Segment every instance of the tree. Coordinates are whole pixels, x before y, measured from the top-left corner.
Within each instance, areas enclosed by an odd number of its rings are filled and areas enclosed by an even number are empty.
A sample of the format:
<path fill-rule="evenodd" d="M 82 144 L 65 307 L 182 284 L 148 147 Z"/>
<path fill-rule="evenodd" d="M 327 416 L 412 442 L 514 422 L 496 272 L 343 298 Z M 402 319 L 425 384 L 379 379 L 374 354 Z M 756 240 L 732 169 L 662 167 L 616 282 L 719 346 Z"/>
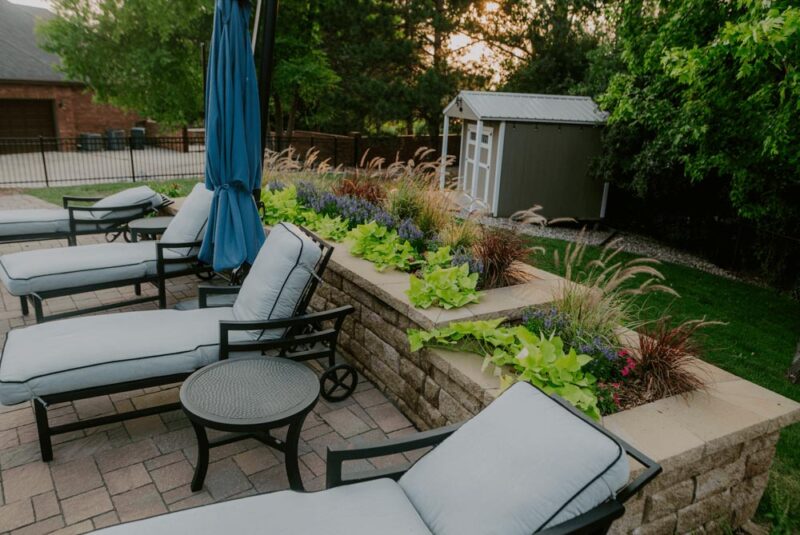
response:
<path fill-rule="evenodd" d="M 320 25 L 320 5 L 325 2 L 309 2 L 301 0 L 285 0 L 281 2 L 277 23 L 274 76 L 272 95 L 275 106 L 275 130 L 280 133 L 285 132 L 291 136 L 302 109 L 305 113 L 305 123 L 320 124 L 330 116 L 333 103 L 329 97 L 340 79 L 330 66 L 327 55 L 322 47 Z"/>
<path fill-rule="evenodd" d="M 503 82 L 503 90 L 552 94 L 569 94 L 578 89 L 585 90 L 594 87 L 587 83 L 592 63 L 592 53 L 600 44 L 605 32 L 603 0 L 501 0 L 495 9 L 479 12 L 468 21 L 466 28 L 469 34 L 492 48 L 499 57 L 506 58 L 503 62 L 507 75 Z"/>
<path fill-rule="evenodd" d="M 343 132 L 371 130 L 379 133 L 384 124 L 396 121 L 413 122 L 412 86 L 416 60 L 415 46 L 409 37 L 410 27 L 408 18 L 401 16 L 406 4 L 392 0 L 327 0 L 321 4 L 320 22 L 323 44 L 332 67 L 342 80 L 328 97 L 335 105 L 328 125 L 335 131 Z"/>
<path fill-rule="evenodd" d="M 438 137 L 442 122 L 442 110 L 449 100 L 462 88 L 477 89 L 484 85 L 487 78 L 481 70 L 471 69 L 466 65 L 455 61 L 455 55 L 449 47 L 452 37 L 461 32 L 471 9 L 478 8 L 483 3 L 479 0 L 416 0 L 407 3 L 404 16 L 410 28 L 409 37 L 414 43 L 417 54 L 417 74 L 414 81 L 414 99 L 418 116 L 425 122 L 433 146 L 438 146 Z"/>
<path fill-rule="evenodd" d="M 719 202 L 702 202 L 695 208 L 718 218 L 738 218 L 756 229 L 759 237 L 757 256 L 770 266 L 767 273 L 797 275 L 789 247 L 774 240 L 775 235 L 799 236 L 800 230 L 800 124 L 797 120 L 800 101 L 800 11 L 789 0 L 721 2 L 710 0 L 651 1 L 631 0 L 624 2 L 616 29 L 625 69 L 614 76 L 600 103 L 611 112 L 598 172 L 604 178 L 618 183 L 644 197 L 678 199 L 677 210 L 696 200 L 698 191 L 710 185 Z"/>
<path fill-rule="evenodd" d="M 213 0 L 54 0 L 55 17 L 41 25 L 38 29 L 43 48 L 62 57 L 62 71 L 70 78 L 86 83 L 93 91 L 96 99 L 153 119 L 163 124 L 174 126 L 194 123 L 201 119 L 203 112 L 201 44 L 210 41 L 213 18 Z"/>

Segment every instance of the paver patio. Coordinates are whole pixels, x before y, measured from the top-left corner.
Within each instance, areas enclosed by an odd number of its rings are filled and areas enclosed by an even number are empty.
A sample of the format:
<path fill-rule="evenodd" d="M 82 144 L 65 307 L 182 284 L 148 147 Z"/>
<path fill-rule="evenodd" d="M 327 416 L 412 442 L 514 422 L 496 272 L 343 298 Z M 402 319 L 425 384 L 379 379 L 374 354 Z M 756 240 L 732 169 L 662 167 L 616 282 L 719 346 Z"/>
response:
<path fill-rule="evenodd" d="M 212 449 L 204 490 L 193 494 L 189 487 L 196 456 L 195 436 L 186 417 L 179 410 L 54 437 L 54 461 L 41 463 L 33 414 L 30 403 L 0 409 L 0 533 L 27 534 L 62 533 L 84 533 L 113 524 L 228 499 L 289 488 L 281 454 L 251 439 Z M 414 432 L 410 422 L 377 390 L 363 378 L 355 394 L 348 400 L 332 404 L 321 400 L 305 422 L 299 446 L 301 474 L 307 491 L 322 489 L 325 483 L 325 448 L 374 441 Z M 52 423 L 58 424 L 177 400 L 178 386 L 145 389 L 55 405 L 49 411 Z M 88 293 L 45 301 L 45 313 L 90 306 L 134 295 L 132 287 Z M 35 323 L 31 317 L 22 318 L 19 299 L 0 290 L 0 332 L 3 341 L 10 328 Z M 169 280 L 167 286 L 169 305 L 194 296 L 197 280 L 187 277 Z M 0 195 L 0 209 L 45 207 L 50 205 L 29 195 Z M 0 245 L 0 254 L 34 248 L 64 246 L 63 240 Z M 372 466 L 380 468 L 410 460 L 398 455 L 374 460 Z M 103 241 L 103 236 L 80 237 L 79 244 Z M 154 302 L 117 311 L 156 308 Z M 153 288 L 142 287 L 145 293 L 156 294 Z M 353 463 L 351 469 L 369 468 Z"/>

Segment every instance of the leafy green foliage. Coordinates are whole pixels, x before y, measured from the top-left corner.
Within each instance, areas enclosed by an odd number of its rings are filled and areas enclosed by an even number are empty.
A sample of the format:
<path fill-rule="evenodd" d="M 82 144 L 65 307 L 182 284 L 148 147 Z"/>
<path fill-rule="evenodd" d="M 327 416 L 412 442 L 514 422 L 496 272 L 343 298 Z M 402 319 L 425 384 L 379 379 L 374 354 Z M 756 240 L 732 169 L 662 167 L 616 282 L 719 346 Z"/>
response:
<path fill-rule="evenodd" d="M 261 195 L 261 199 L 264 205 L 263 214 L 263 222 L 268 225 L 273 225 L 283 221 L 302 224 L 305 223 L 305 218 L 301 218 L 302 207 L 297 200 L 296 189 L 293 185 L 280 189 L 271 190 L 269 189 L 263 189 Z"/>
<path fill-rule="evenodd" d="M 374 221 L 359 225 L 350 232 L 347 237 L 353 240 L 352 254 L 373 262 L 378 270 L 382 271 L 390 267 L 403 271 L 407 271 L 420 262 L 418 254 L 410 243 L 405 240 L 401 240 L 395 230 L 390 230 Z"/>
<path fill-rule="evenodd" d="M 44 49 L 59 55 L 62 60 L 62 69 L 70 79 L 84 82 L 92 88 L 97 99 L 153 119 L 164 125 L 173 126 L 192 123 L 202 118 L 203 106 L 202 69 L 199 46 L 210 41 L 213 18 L 213 0 L 132 0 L 121 2 L 114 0 L 54 0 L 55 17 L 39 25 L 38 32 Z"/>
<path fill-rule="evenodd" d="M 455 322 L 446 327 L 429 331 L 409 330 L 408 335 L 411 350 L 416 351 L 426 346 L 473 352 L 484 357 L 484 368 L 490 364 L 496 366 L 500 375 L 504 369 L 513 371 L 513 380 L 527 381 L 549 394 L 557 394 L 594 419 L 600 418 L 595 391 L 595 378 L 581 369 L 592 360 L 589 356 L 577 353 L 573 348 L 566 352 L 563 343 L 557 336 L 544 337 L 536 335 L 522 326 L 508 327 L 501 326 L 505 318 L 493 320 L 468 322 Z"/>
<path fill-rule="evenodd" d="M 790 0 L 771 1 L 705 2 L 683 0 L 674 2 L 659 2 L 657 10 L 644 8 L 641 2 L 630 2 L 622 9 L 617 27 L 625 69 L 614 76 L 600 103 L 611 112 L 604 150 L 598 168 L 600 174 L 649 199 L 677 199 L 679 193 L 690 199 L 702 184 L 728 198 L 719 206 L 698 206 L 697 212 L 715 210 L 712 216 L 729 217 L 736 215 L 771 231 L 795 235 L 800 224 L 800 173 L 800 130 L 797 119 L 800 108 L 800 9 Z"/>
<path fill-rule="evenodd" d="M 324 239 L 340 242 L 346 237 L 349 230 L 348 222 L 340 217 L 317 213 L 301 205 L 297 199 L 297 194 L 295 185 L 290 185 L 280 189 L 262 189 L 262 202 L 264 203 L 263 220 L 266 225 L 273 225 L 284 221 L 301 225 L 314 232 Z"/>
<path fill-rule="evenodd" d="M 414 275 L 409 278 L 410 286 L 407 293 L 412 304 L 420 308 L 428 308 L 432 306 L 439 306 L 445 309 L 457 308 L 479 300 L 479 294 L 477 290 L 478 273 L 470 273 L 469 265 L 465 263 L 458 266 L 451 266 L 452 256 L 448 247 L 441 247 L 434 251 L 425 253 L 426 262 L 419 277 Z"/>
<path fill-rule="evenodd" d="M 423 272 L 421 277 L 411 276 L 409 281 L 410 285 L 407 294 L 412 304 L 420 308 L 428 308 L 432 306 L 439 306 L 445 309 L 458 308 L 479 300 L 479 294 L 476 289 L 478 278 L 478 273 L 470 273 L 468 263 L 447 268 L 438 267 Z"/>

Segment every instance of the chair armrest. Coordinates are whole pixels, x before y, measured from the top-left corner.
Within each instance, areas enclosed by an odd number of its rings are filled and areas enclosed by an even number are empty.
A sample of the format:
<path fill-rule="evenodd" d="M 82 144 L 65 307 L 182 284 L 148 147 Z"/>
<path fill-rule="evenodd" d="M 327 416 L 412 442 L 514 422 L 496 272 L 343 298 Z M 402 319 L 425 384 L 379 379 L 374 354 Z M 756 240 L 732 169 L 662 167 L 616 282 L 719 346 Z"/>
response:
<path fill-rule="evenodd" d="M 82 224 L 88 223 L 86 219 L 76 220 L 75 213 L 88 213 L 92 216 L 95 212 L 100 213 L 111 213 L 99 219 L 88 221 L 90 223 L 95 223 L 99 225 L 106 225 L 110 223 L 127 223 L 132 220 L 145 215 L 153 210 L 150 201 L 128 205 L 109 207 L 81 206 L 64 206 L 68 209 L 70 221 L 79 221 Z M 137 211 L 133 214 L 130 214 L 131 211 Z"/>
<path fill-rule="evenodd" d="M 69 203 L 74 202 L 95 202 L 99 201 L 104 197 L 92 197 L 76 196 L 66 195 L 62 197 L 62 202 L 63 208 L 69 208 Z"/>
<path fill-rule="evenodd" d="M 332 351 L 335 350 L 336 341 L 345 318 L 355 310 L 350 304 L 335 309 L 296 316 L 289 318 L 260 321 L 220 321 L 220 359 L 226 359 L 230 352 L 279 350 L 283 355 L 300 345 L 328 344 Z M 239 331 L 260 331 L 274 330 L 285 330 L 284 335 L 278 338 L 263 340 L 259 339 L 231 342 L 229 333 Z M 333 321 L 333 327 L 325 329 L 319 328 L 324 321 Z"/>
<path fill-rule="evenodd" d="M 165 276 L 165 266 L 168 265 L 195 263 L 197 261 L 199 253 L 193 254 L 189 254 L 175 258 L 165 258 L 164 253 L 165 249 L 184 248 L 199 248 L 202 244 L 202 240 L 188 242 L 173 242 L 165 243 L 161 241 L 156 241 L 156 266 L 159 277 Z"/>
<path fill-rule="evenodd" d="M 343 479 L 342 474 L 342 464 L 347 461 L 366 459 L 411 451 L 423 448 L 437 446 L 456 431 L 462 424 L 461 423 L 418 433 L 410 436 L 387 440 L 373 445 L 351 448 L 327 448 L 326 488 L 372 480 L 383 477 L 387 477 L 397 480 L 410 466 L 400 467 L 396 469 L 368 471 Z"/>
<path fill-rule="evenodd" d="M 210 308 L 208 305 L 208 297 L 215 295 L 227 295 L 238 294 L 241 288 L 241 285 L 224 286 L 198 285 L 198 298 L 199 308 Z"/>

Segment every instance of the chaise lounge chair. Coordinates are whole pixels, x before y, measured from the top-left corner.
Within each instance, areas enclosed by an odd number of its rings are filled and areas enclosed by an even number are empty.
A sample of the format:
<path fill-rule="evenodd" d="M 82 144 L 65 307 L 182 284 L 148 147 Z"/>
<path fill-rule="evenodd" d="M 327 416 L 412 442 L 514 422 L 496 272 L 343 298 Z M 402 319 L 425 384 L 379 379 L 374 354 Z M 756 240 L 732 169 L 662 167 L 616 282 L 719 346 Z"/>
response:
<path fill-rule="evenodd" d="M 516 383 L 472 419 L 461 425 L 392 440 L 380 445 L 328 451 L 327 490 L 313 493 L 285 491 L 222 502 L 112 527 L 98 532 L 104 535 L 256 534 L 399 535 L 521 535 L 540 533 L 549 535 L 603 533 L 625 512 L 623 504 L 662 470 L 656 463 L 581 414 L 559 398 L 549 396 L 527 383 Z M 432 446 L 436 447 L 405 471 L 366 473 L 347 479 L 342 479 L 342 462 L 396 454 Z M 628 455 L 643 466 L 631 482 Z"/>
<path fill-rule="evenodd" d="M 51 404 L 178 382 L 199 368 L 235 353 L 259 351 L 270 351 L 299 360 L 328 358 L 328 368 L 322 378 L 324 395 L 333 391 L 342 375 L 353 378 L 356 373 L 345 364 L 335 365 L 336 340 L 344 318 L 354 309 L 348 306 L 325 312 L 305 314 L 306 308 L 330 258 L 332 248 L 312 235 L 290 224 L 280 224 L 271 231 L 241 288 L 233 306 L 190 310 L 149 310 L 60 320 L 12 330 L 8 335 L 0 357 L 0 403 L 9 406 L 33 400 L 42 458 L 46 461 L 52 459 L 52 435 L 180 408 L 177 403 L 50 427 L 46 407 Z M 201 302 L 204 306 L 210 294 L 235 292 L 238 288 L 210 286 L 202 289 Z M 347 395 L 357 386 L 352 378 Z M 322 327 L 332 321 L 333 327 Z"/>
<path fill-rule="evenodd" d="M 133 243 L 105 243 L 62 248 L 41 249 L 0 255 L 0 280 L 12 296 L 20 297 L 22 313 L 27 315 L 29 300 L 33 305 L 37 322 L 93 312 L 150 301 L 158 299 L 160 308 L 166 308 L 165 279 L 210 270 L 197 264 L 197 256 L 208 217 L 213 194 L 201 184 L 197 184 L 158 242 L 148 241 Z M 43 303 L 45 299 L 134 284 L 137 297 L 131 299 L 78 310 L 44 316 Z M 158 296 L 141 296 L 140 285 L 144 283 L 152 283 L 158 287 Z"/>
<path fill-rule="evenodd" d="M 20 209 L 0 211 L 0 243 L 60 239 L 67 239 L 69 245 L 74 246 L 78 235 L 113 233 L 124 232 L 128 223 L 133 220 L 144 216 L 172 203 L 168 198 L 155 192 L 146 185 L 127 189 L 104 198 L 67 196 L 62 197 L 63 209 Z M 94 203 L 89 207 L 88 202 Z"/>

